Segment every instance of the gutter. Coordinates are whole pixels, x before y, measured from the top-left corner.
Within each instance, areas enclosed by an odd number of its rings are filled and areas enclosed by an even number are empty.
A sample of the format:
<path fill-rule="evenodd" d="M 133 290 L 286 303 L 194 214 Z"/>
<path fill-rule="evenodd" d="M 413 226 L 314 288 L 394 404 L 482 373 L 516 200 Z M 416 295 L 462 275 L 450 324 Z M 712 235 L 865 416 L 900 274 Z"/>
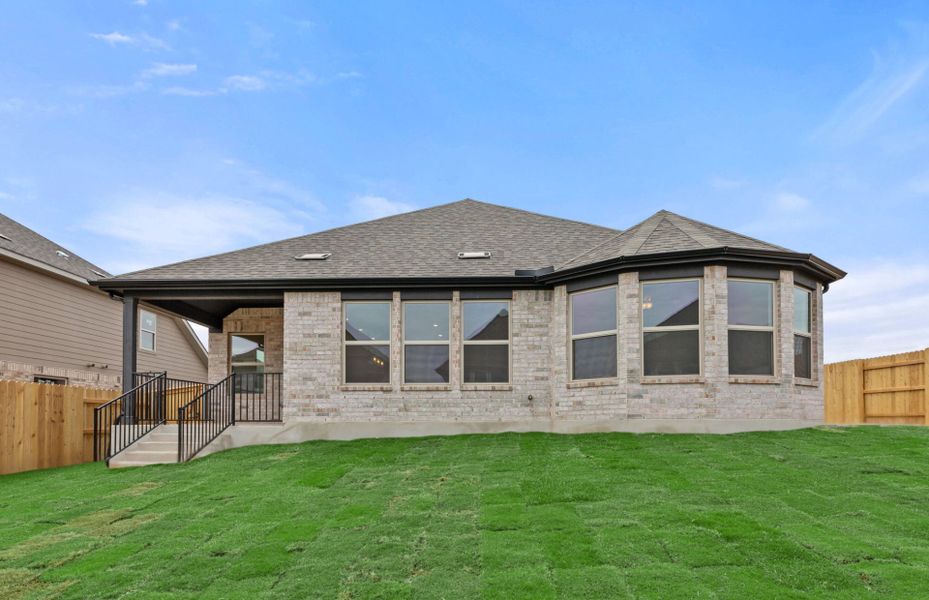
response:
<path fill-rule="evenodd" d="M 243 298 L 243 292 L 256 294 L 254 299 L 267 299 L 280 296 L 287 291 L 329 291 L 355 289 L 412 289 L 457 287 L 466 288 L 546 288 L 575 279 L 616 271 L 709 262 L 740 262 L 786 266 L 804 269 L 821 281 L 827 289 L 829 284 L 844 277 L 847 273 L 814 255 L 783 251 L 753 250 L 720 247 L 699 250 L 677 251 L 641 256 L 619 257 L 558 271 L 550 268 L 518 270 L 518 275 L 510 276 L 405 278 L 271 279 L 199 280 L 195 279 L 149 280 L 120 279 L 116 277 L 92 281 L 91 284 L 115 295 L 131 294 L 155 298 L 193 299 L 198 298 Z"/>

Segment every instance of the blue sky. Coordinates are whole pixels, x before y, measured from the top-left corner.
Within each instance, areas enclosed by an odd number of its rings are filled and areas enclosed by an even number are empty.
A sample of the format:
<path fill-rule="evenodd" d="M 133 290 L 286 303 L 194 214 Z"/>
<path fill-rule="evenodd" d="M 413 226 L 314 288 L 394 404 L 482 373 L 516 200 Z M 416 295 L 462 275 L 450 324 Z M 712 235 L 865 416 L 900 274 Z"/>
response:
<path fill-rule="evenodd" d="M 467 197 L 623 228 L 663 208 L 823 257 L 851 273 L 826 296 L 827 360 L 929 347 L 929 6 L 924 3 L 707 3 L 695 7 L 668 3 L 186 2 L 126 1 L 5 3 L 0 37 L 0 210 L 115 273 L 175 261 Z"/>

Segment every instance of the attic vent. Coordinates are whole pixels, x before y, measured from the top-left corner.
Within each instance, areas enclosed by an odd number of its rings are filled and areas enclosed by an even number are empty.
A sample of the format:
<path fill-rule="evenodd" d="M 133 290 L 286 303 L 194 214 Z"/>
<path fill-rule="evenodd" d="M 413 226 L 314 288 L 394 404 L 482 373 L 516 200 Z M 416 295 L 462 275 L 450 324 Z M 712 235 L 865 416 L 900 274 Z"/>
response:
<path fill-rule="evenodd" d="M 3 234 L 0 234 L 0 239 L 3 239 L 12 242 L 12 239 L 7 236 Z"/>
<path fill-rule="evenodd" d="M 491 258 L 491 252 L 487 251 L 480 252 L 458 252 L 458 259 L 487 259 Z"/>
<path fill-rule="evenodd" d="M 61 250 L 56 250 L 56 254 L 60 257 L 65 258 L 70 258 L 69 254 Z"/>
<path fill-rule="evenodd" d="M 324 260 L 328 259 L 332 254 L 327 252 L 325 253 L 307 253 L 300 255 L 294 256 L 295 260 Z"/>
<path fill-rule="evenodd" d="M 108 277 L 107 275 L 99 271 L 92 269 L 91 268 L 91 272 L 95 274 L 100 277 L 104 278 Z"/>

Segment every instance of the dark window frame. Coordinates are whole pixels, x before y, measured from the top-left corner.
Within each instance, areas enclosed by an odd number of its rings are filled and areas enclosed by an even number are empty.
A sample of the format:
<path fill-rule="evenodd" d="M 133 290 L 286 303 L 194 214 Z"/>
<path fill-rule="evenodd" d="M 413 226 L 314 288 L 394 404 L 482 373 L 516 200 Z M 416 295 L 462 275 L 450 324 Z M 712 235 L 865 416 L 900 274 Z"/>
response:
<path fill-rule="evenodd" d="M 151 310 L 144 308 L 140 308 L 139 311 L 138 321 L 139 325 L 139 349 L 148 352 L 157 352 L 157 338 L 158 314 Z M 144 320 L 143 312 L 153 316 L 155 325 L 154 329 L 146 329 L 144 326 Z M 152 347 L 148 348 L 144 346 L 144 338 L 143 333 L 150 333 L 152 337 Z"/>
<path fill-rule="evenodd" d="M 419 386 L 450 385 L 452 378 L 452 370 L 451 341 L 453 325 L 452 304 L 451 300 L 442 300 L 414 299 L 416 300 L 401 300 L 401 329 L 400 333 L 401 355 L 401 379 L 404 385 Z M 406 366 L 406 350 L 408 346 L 447 346 L 447 359 L 449 368 L 448 381 L 442 382 L 419 382 L 407 380 Z M 407 340 L 407 325 L 409 320 L 407 316 L 407 307 L 411 305 L 426 305 L 428 304 L 442 304 L 446 305 L 448 317 L 448 330 L 445 336 L 446 340 Z"/>
<path fill-rule="evenodd" d="M 685 277 L 672 279 L 640 281 L 640 348 L 641 360 L 640 365 L 642 376 L 647 379 L 655 379 L 673 377 L 685 378 L 702 377 L 704 372 L 704 341 L 703 306 L 704 286 L 702 277 Z M 698 294 L 697 325 L 675 326 L 645 326 L 644 304 L 645 300 L 645 290 L 647 286 L 681 282 L 696 282 Z M 647 333 L 663 333 L 673 331 L 697 331 L 698 341 L 698 373 L 693 373 L 666 375 L 646 375 L 646 365 L 645 338 Z"/>
<path fill-rule="evenodd" d="M 512 303 L 510 299 L 477 299 L 461 300 L 461 313 L 460 317 L 461 327 L 461 385 L 509 385 L 512 381 L 512 354 L 511 350 L 512 332 Z M 499 340 L 467 340 L 465 328 L 465 305 L 482 303 L 506 304 L 507 310 L 507 338 Z M 506 346 L 507 354 L 507 381 L 483 382 L 465 382 L 465 346 L 483 346 Z"/>
<path fill-rule="evenodd" d="M 568 356 L 569 382 L 585 382 L 603 380 L 611 381 L 617 379 L 618 375 L 619 343 L 619 318 L 618 313 L 619 307 L 618 284 L 581 290 L 569 293 L 567 305 L 568 331 Z M 575 341 L 613 336 L 616 349 L 616 362 L 614 374 L 599 377 L 575 378 L 574 347 Z M 615 299 L 614 324 L 613 329 L 590 332 L 574 335 L 574 306 L 575 298 L 587 294 L 600 292 L 605 290 L 612 290 Z"/>
<path fill-rule="evenodd" d="M 341 379 L 342 385 L 356 385 L 360 386 L 371 385 L 391 385 L 393 380 L 392 373 L 392 365 L 388 362 L 388 377 L 386 383 L 370 382 L 348 382 L 347 347 L 352 346 L 387 346 L 388 359 L 392 358 L 393 346 L 392 342 L 393 320 L 393 300 L 383 300 L 344 300 L 342 304 L 341 333 L 342 345 L 341 360 L 342 374 Z M 347 333 L 348 305 L 364 305 L 366 304 L 383 305 L 388 305 L 388 335 L 386 340 L 347 340 Z"/>
<path fill-rule="evenodd" d="M 765 326 L 733 324 L 727 321 L 727 334 L 732 331 L 767 332 L 771 334 L 771 374 L 740 374 L 731 372 L 731 354 L 728 367 L 730 377 L 741 378 L 747 377 L 754 378 L 776 378 L 778 371 L 778 292 L 778 281 L 773 280 L 743 277 L 727 277 L 727 305 L 728 303 L 729 291 L 728 287 L 730 282 L 746 282 L 767 285 L 771 292 L 771 326 Z"/>
<path fill-rule="evenodd" d="M 794 336 L 795 344 L 798 337 L 804 337 L 808 339 L 810 344 L 809 361 L 809 369 L 810 377 L 804 377 L 796 375 L 796 362 L 794 365 L 794 377 L 806 381 L 811 381 L 815 379 L 813 365 L 814 361 L 813 328 L 814 301 L 815 295 L 812 290 L 800 285 L 794 285 L 793 293 L 794 311 L 792 322 L 792 327 Z M 796 330 L 796 294 L 798 291 L 806 294 L 808 299 L 807 308 L 807 315 L 808 331 Z"/>
<path fill-rule="evenodd" d="M 256 373 L 265 374 L 267 353 L 266 345 L 266 334 L 262 332 L 237 332 L 228 334 L 228 373 L 231 375 L 235 373 L 235 367 L 261 367 L 261 371 Z M 233 355 L 232 349 L 234 337 L 248 337 L 246 336 L 262 338 L 261 345 L 263 349 L 264 357 L 262 361 L 235 361 Z M 247 377 L 240 378 L 236 377 L 236 393 L 245 392 L 262 393 L 264 389 L 263 385 L 264 381 L 264 377 L 256 377 L 252 380 Z M 242 374 L 247 375 L 247 372 Z"/>

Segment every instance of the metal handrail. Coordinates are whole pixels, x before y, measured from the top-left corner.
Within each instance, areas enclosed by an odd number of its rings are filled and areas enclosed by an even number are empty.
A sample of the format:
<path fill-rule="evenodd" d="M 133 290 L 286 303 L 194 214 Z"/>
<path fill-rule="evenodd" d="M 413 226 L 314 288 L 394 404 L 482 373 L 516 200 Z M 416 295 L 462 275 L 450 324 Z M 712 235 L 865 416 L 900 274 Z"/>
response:
<path fill-rule="evenodd" d="M 282 421 L 283 399 L 283 392 L 282 388 L 283 374 L 278 372 L 249 373 L 235 373 L 233 385 L 235 400 L 236 421 L 243 422 L 278 422 Z"/>
<path fill-rule="evenodd" d="M 94 461 L 104 460 L 109 464 L 110 459 L 130 446 L 159 425 L 165 422 L 164 400 L 167 377 L 165 373 L 158 373 L 118 397 L 99 406 L 94 409 L 94 422 L 93 445 Z M 145 405 L 144 400 L 152 401 Z"/>
<path fill-rule="evenodd" d="M 178 462 L 186 462 L 192 458 L 230 426 L 235 424 L 235 412 L 234 375 L 230 375 L 219 382 L 210 386 L 201 394 L 189 402 L 178 408 Z"/>

